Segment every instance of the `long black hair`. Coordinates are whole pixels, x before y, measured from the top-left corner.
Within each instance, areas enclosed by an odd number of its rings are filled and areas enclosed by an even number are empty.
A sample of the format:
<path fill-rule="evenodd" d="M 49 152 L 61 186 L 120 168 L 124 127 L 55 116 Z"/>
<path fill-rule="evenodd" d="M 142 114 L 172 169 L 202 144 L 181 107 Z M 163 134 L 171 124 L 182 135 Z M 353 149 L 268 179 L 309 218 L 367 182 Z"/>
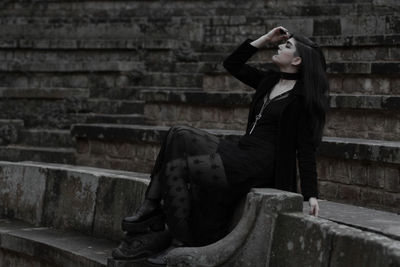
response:
<path fill-rule="evenodd" d="M 305 109 L 310 114 L 313 126 L 313 135 L 316 146 L 318 147 L 322 140 L 323 131 L 325 123 L 326 113 L 329 108 L 329 92 L 330 90 L 326 72 L 326 63 L 325 58 L 321 49 L 317 44 L 305 36 L 298 34 L 293 34 L 288 38 L 293 37 L 296 42 L 296 51 L 293 55 L 301 57 L 302 61 L 300 65 L 299 72 L 301 73 L 304 87 L 305 103 Z"/>

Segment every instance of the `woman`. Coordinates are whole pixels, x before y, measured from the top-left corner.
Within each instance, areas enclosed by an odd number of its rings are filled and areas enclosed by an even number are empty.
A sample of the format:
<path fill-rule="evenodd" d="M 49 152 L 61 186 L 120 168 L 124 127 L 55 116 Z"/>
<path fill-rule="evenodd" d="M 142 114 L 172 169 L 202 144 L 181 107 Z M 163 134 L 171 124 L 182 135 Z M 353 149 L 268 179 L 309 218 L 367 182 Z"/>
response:
<path fill-rule="evenodd" d="M 301 192 L 305 201 L 309 201 L 311 215 L 318 216 L 319 210 L 315 153 L 320 144 L 328 105 L 328 93 L 329 87 L 326 75 L 326 63 L 321 49 L 309 39 L 300 35 L 291 35 L 280 25 L 256 40 L 247 39 L 230 55 L 224 60 L 223 65 L 234 77 L 256 90 L 250 107 L 246 132 L 238 142 L 229 141 L 204 131 L 188 126 L 175 126 L 170 128 L 163 143 L 151 175 L 151 182 L 147 189 L 144 202 L 133 216 L 124 218 L 121 228 L 128 232 L 127 238 L 113 253 L 113 257 L 129 259 L 148 257 L 147 262 L 155 264 L 165 264 L 165 255 L 173 248 L 180 246 L 201 246 L 215 242 L 228 234 L 228 225 L 236 203 L 254 187 L 271 187 L 288 191 L 297 192 L 296 176 L 296 157 L 299 169 Z M 279 46 L 278 53 L 271 58 L 280 71 L 271 70 L 263 71 L 250 66 L 245 63 L 253 54 L 268 43 L 275 43 L 283 40 L 287 41 Z M 169 230 L 162 232 L 166 221 Z M 149 233 L 138 234 L 149 229 L 153 230 Z"/>

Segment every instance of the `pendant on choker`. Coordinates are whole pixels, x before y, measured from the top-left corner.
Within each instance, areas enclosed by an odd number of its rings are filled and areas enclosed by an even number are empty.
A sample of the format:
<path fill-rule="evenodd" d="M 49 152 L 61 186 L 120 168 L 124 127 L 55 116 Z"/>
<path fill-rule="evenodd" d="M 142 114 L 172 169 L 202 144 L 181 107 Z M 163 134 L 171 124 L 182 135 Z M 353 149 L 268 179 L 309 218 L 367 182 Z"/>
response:
<path fill-rule="evenodd" d="M 280 78 L 290 80 L 297 80 L 301 79 L 301 73 L 297 72 L 298 73 L 295 73 L 279 72 L 280 76 Z"/>

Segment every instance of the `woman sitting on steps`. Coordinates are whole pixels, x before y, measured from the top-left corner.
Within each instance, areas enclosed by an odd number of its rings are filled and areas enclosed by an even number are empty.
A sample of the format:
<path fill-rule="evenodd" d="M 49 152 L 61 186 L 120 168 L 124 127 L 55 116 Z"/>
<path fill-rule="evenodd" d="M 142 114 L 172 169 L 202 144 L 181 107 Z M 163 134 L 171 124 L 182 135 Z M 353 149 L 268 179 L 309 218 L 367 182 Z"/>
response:
<path fill-rule="evenodd" d="M 256 90 L 250 107 L 246 132 L 238 142 L 229 141 L 207 132 L 190 126 L 174 126 L 170 128 L 163 142 L 150 177 L 151 181 L 146 191 L 145 200 L 134 215 L 123 219 L 122 229 L 128 232 L 124 241 L 113 252 L 113 258 L 118 259 L 143 260 L 147 258 L 147 263 L 161 266 L 166 264 L 165 255 L 172 249 L 179 246 L 202 246 L 216 242 L 228 234 L 228 226 L 238 201 L 254 187 L 270 187 L 297 193 L 296 170 L 296 158 L 298 163 L 301 193 L 310 206 L 310 214 L 318 216 L 318 193 L 316 163 L 316 152 L 321 142 L 326 113 L 328 109 L 328 96 L 329 86 L 326 74 L 326 62 L 320 47 L 304 36 L 291 34 L 280 25 L 256 40 L 247 39 L 223 61 L 223 65 L 229 73 L 242 82 Z M 281 71 L 270 70 L 262 71 L 245 63 L 253 54 L 268 43 L 275 43 L 283 41 L 272 60 Z M 164 231 L 166 222 L 168 229 Z"/>

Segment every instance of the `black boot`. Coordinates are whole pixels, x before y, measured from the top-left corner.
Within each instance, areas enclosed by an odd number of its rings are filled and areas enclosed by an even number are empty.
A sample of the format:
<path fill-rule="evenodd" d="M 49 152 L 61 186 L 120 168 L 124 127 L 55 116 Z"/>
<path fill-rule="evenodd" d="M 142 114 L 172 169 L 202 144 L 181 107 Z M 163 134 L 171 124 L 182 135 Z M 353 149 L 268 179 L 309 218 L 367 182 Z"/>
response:
<path fill-rule="evenodd" d="M 178 247 L 182 247 L 187 246 L 185 243 L 179 240 L 175 239 L 173 239 L 170 246 L 164 250 L 147 258 L 146 263 L 147 265 L 154 266 L 166 266 L 167 263 L 166 258 L 167 254 L 172 250 Z"/>
<path fill-rule="evenodd" d="M 161 231 L 165 229 L 164 215 L 159 201 L 149 199 L 145 199 L 141 206 L 138 209 L 134 215 L 129 217 L 125 217 L 122 222 L 122 230 L 131 233 L 138 233 L 147 232 L 149 228 L 154 231 Z"/>
<path fill-rule="evenodd" d="M 143 234 L 130 235 L 128 234 L 124 239 L 119 246 L 112 251 L 112 255 L 114 259 L 122 260 L 139 261 L 146 259 L 149 256 L 159 252 L 168 247 L 171 243 L 171 236 L 168 230 L 165 231 L 151 232 Z"/>

